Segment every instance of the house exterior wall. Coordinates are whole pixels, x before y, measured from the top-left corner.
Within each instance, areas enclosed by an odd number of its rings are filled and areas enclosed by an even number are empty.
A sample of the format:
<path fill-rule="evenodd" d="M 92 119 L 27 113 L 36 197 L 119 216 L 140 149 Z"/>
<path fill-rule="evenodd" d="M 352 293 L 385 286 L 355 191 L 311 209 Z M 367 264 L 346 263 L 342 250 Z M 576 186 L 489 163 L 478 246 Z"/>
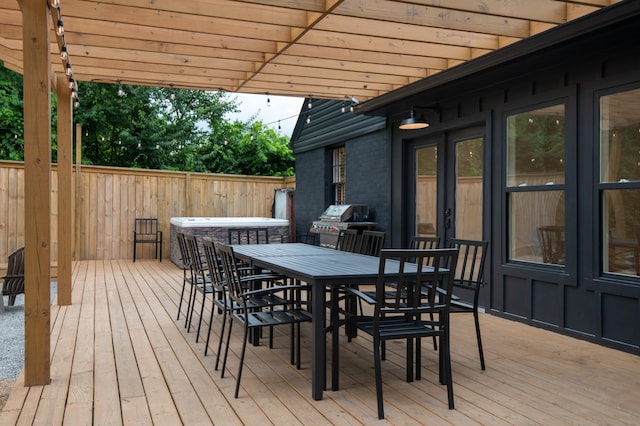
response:
<path fill-rule="evenodd" d="M 592 31 L 548 43 L 546 38 L 532 38 L 531 43 L 539 43 L 541 47 L 532 49 L 530 44 L 524 45 L 531 53 L 430 88 L 402 99 L 393 100 L 382 109 L 388 121 L 386 130 L 344 140 L 348 165 L 347 200 L 369 204 L 374 208 L 377 221 L 385 225 L 387 247 L 404 247 L 413 227 L 415 195 L 406 184 L 413 159 L 410 148 L 419 141 L 431 141 L 438 146 L 445 165 L 449 154 L 445 142 L 450 133 L 479 128 L 484 138 L 483 236 L 491 244 L 486 277 L 488 284 L 481 294 L 482 304 L 488 312 L 640 355 L 640 276 L 601 273 L 601 207 L 599 183 L 599 126 L 598 103 L 600 94 L 640 88 L 640 21 L 637 4 L 627 3 L 633 13 Z M 562 267 L 511 261 L 508 252 L 509 233 L 506 177 L 506 119 L 508 115 L 560 102 L 565 105 L 565 165 L 566 264 Z M 310 191 L 300 201 L 313 198 L 315 211 L 306 210 L 307 220 L 314 220 L 322 210 L 320 198 L 329 196 L 330 176 L 324 172 L 324 183 L 318 174 L 327 163 L 324 146 L 313 151 L 297 154 L 297 195 Z M 437 104 L 440 111 L 438 119 L 426 130 L 402 131 L 397 128 L 411 105 L 430 105 Z M 438 233 L 447 235 L 439 215 Z M 608 22 L 605 14 L 599 14 L 599 23 Z M 443 211 L 443 197 L 438 195 L 439 210 Z M 446 188 L 439 182 L 437 192 L 446 192 Z M 582 28 L 588 27 L 589 20 L 577 23 Z"/>

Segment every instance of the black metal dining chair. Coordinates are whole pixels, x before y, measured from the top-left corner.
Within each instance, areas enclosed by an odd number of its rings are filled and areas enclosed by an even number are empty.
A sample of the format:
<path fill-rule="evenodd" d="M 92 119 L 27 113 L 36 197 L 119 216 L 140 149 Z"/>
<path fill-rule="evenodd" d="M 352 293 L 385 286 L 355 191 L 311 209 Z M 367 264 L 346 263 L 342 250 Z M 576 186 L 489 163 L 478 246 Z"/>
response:
<path fill-rule="evenodd" d="M 159 257 L 159 261 L 162 261 L 163 234 L 159 227 L 158 220 L 157 218 L 135 218 L 133 236 L 133 262 L 136 261 L 137 244 L 154 244 L 155 248 L 155 259 Z"/>
<path fill-rule="evenodd" d="M 233 323 L 237 322 L 243 325 L 244 334 L 234 396 L 238 397 L 247 343 L 251 330 L 286 325 L 291 325 L 291 362 L 299 369 L 301 365 L 300 332 L 300 323 L 312 321 L 311 314 L 302 308 L 302 301 L 296 298 L 302 290 L 308 290 L 308 285 L 275 285 L 265 288 L 255 288 L 250 285 L 253 280 L 262 281 L 262 277 L 244 275 L 235 257 L 232 247 L 225 245 L 218 245 L 218 253 L 222 263 L 230 301 L 233 305 L 230 311 L 230 321 L 227 333 L 227 337 L 222 369 L 222 376 L 226 368 Z M 256 298 L 260 298 L 263 302 L 258 306 L 254 305 Z"/>
<path fill-rule="evenodd" d="M 180 318 L 181 308 L 187 289 L 187 284 L 189 287 L 189 300 L 187 303 L 185 326 L 186 327 L 188 319 L 188 314 L 190 307 L 191 287 L 196 280 L 196 277 L 193 270 L 190 256 L 187 247 L 184 233 L 180 232 L 176 232 L 176 238 L 181 256 L 180 261 L 181 267 L 183 271 L 183 280 L 181 294 L 178 307 L 177 318 L 178 321 Z"/>
<path fill-rule="evenodd" d="M 200 334 L 202 321 L 202 317 L 207 296 L 213 292 L 212 281 L 209 272 L 208 266 L 204 260 L 204 257 L 199 248 L 197 237 L 195 235 L 185 236 L 186 247 L 190 258 L 192 274 L 193 277 L 188 307 L 187 332 L 191 331 L 190 330 L 196 305 L 197 294 L 201 294 L 201 305 L 196 336 L 196 342 L 198 342 Z"/>
<path fill-rule="evenodd" d="M 488 248 L 488 241 L 479 241 L 459 239 L 450 239 L 447 246 L 459 249 L 459 256 L 455 273 L 454 282 L 454 293 L 452 297 L 451 308 L 451 313 L 472 313 L 474 317 L 475 326 L 481 369 L 485 371 L 485 362 L 482 342 L 480 330 L 479 313 L 479 296 L 481 288 L 485 286 L 484 275 L 485 262 Z M 460 298 L 461 292 L 465 292 L 466 298 Z"/>
<path fill-rule="evenodd" d="M 439 340 L 439 379 L 441 384 L 446 384 L 449 409 L 454 409 L 454 404 L 449 337 L 450 337 L 449 320 L 454 273 L 458 254 L 458 249 L 413 250 L 409 249 L 382 249 L 380 256 L 380 262 L 375 299 L 354 288 L 346 289 L 374 307 L 372 315 L 347 318 L 348 323 L 373 337 L 373 348 L 378 414 L 379 419 L 384 419 L 381 354 L 382 343 L 388 340 L 406 340 L 406 380 L 411 381 L 421 379 L 421 363 L 420 338 L 436 336 Z M 392 276 L 384 273 L 391 262 L 399 262 L 399 274 Z M 432 291 L 424 293 L 424 283 L 429 283 Z"/>
<path fill-rule="evenodd" d="M 431 237 L 413 235 L 410 240 L 410 248 L 415 249 L 435 249 L 440 247 L 440 237 L 435 236 Z"/>
<path fill-rule="evenodd" d="M 248 228 L 230 228 L 228 231 L 228 244 L 268 244 L 270 241 L 268 227 L 264 227 L 260 228 L 256 227 L 252 227 Z"/>

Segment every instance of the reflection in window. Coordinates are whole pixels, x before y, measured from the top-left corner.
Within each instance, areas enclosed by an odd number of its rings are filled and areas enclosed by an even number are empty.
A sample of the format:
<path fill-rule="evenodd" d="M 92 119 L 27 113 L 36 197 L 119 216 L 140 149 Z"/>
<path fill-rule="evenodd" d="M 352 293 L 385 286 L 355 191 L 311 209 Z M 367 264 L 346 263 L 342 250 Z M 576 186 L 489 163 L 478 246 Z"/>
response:
<path fill-rule="evenodd" d="M 455 146 L 456 154 L 456 164 L 455 171 L 456 175 L 455 196 L 455 238 L 482 240 L 483 232 L 482 220 L 483 200 L 483 138 L 474 138 L 457 142 Z"/>
<path fill-rule="evenodd" d="M 509 116 L 507 120 L 507 186 L 524 186 L 560 184 L 564 184 L 565 132 L 564 105 L 557 105 L 549 107 Z"/>
<path fill-rule="evenodd" d="M 437 186 L 437 148 L 434 146 L 422 148 L 416 150 L 416 216 L 415 220 L 416 226 L 415 234 L 423 236 L 434 236 L 436 233 L 436 218 Z"/>
<path fill-rule="evenodd" d="M 602 97 L 600 102 L 601 154 L 601 182 L 619 182 L 640 181 L 640 89 L 630 91 Z"/>
<path fill-rule="evenodd" d="M 559 104 L 548 107 L 511 115 L 507 119 L 507 188 L 509 211 L 509 260 L 517 260 L 558 265 L 565 265 L 565 214 L 564 169 L 565 147 L 564 104 Z"/>
<path fill-rule="evenodd" d="M 565 265 L 565 202 L 564 191 L 549 191 L 513 192 L 509 193 L 509 215 L 510 219 L 509 240 L 509 259 L 533 262 Z"/>
<path fill-rule="evenodd" d="M 602 207 L 602 263 L 604 272 L 632 275 L 640 275 L 640 122 L 640 89 L 636 89 L 601 97 L 600 102 L 600 168 L 601 180 L 600 187 Z"/>

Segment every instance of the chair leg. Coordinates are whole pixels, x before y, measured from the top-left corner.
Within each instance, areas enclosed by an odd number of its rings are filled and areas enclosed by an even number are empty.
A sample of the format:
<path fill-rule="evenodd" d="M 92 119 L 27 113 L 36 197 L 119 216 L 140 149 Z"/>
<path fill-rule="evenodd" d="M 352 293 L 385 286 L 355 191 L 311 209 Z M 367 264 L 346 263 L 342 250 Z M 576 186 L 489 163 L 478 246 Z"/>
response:
<path fill-rule="evenodd" d="M 191 285 L 188 302 L 184 327 L 186 328 L 188 333 L 190 330 L 190 320 L 192 309 L 192 303 L 196 302 L 195 301 L 195 297 L 194 290 L 195 283 L 194 285 L 192 281 Z"/>
<path fill-rule="evenodd" d="M 176 320 L 179 320 L 181 309 L 181 307 L 183 300 L 186 287 L 186 274 L 183 278 L 183 284 L 181 293 L 181 297 L 179 303 L 178 311 Z"/>
<path fill-rule="evenodd" d="M 133 247 L 133 262 L 137 261 L 136 260 L 136 247 L 137 245 L 135 241 L 134 240 Z"/>
<path fill-rule="evenodd" d="M 474 314 L 475 324 L 479 354 L 480 361 L 482 370 L 485 370 L 485 363 L 483 351 L 482 341 L 481 337 L 479 319 L 479 315 L 477 310 L 474 310 Z"/>
<path fill-rule="evenodd" d="M 228 331 L 227 338 L 226 346 L 223 360 L 223 364 L 221 372 L 221 378 L 224 378 L 224 373 L 226 369 L 226 365 L 227 361 L 230 342 L 231 335 L 232 331 L 233 322 L 234 322 L 232 318 L 230 318 L 230 322 Z"/>
<path fill-rule="evenodd" d="M 217 371 L 219 367 L 220 353 L 221 355 L 222 346 L 222 342 L 224 337 L 224 333 L 226 325 L 227 317 L 229 313 L 226 309 L 225 309 L 222 314 L 223 315 L 218 345 L 216 357 L 215 370 Z"/>
<path fill-rule="evenodd" d="M 198 343 L 201 329 L 203 315 L 204 313 L 204 308 L 206 300 L 206 294 L 203 289 L 202 297 L 202 301 L 198 323 L 196 338 L 196 343 Z"/>
<path fill-rule="evenodd" d="M 374 355 L 375 373 L 376 393 L 377 397 L 378 415 L 378 419 L 384 419 L 383 394 L 382 389 L 381 364 L 380 347 L 381 342 L 378 338 L 374 338 L 374 345 L 373 349 Z"/>
<path fill-rule="evenodd" d="M 243 345 L 241 351 L 240 361 L 239 366 L 237 378 L 235 392 L 234 397 L 238 399 L 241 378 L 243 367 L 246 348 L 248 337 L 248 328 L 245 323 L 245 329 L 244 334 Z"/>

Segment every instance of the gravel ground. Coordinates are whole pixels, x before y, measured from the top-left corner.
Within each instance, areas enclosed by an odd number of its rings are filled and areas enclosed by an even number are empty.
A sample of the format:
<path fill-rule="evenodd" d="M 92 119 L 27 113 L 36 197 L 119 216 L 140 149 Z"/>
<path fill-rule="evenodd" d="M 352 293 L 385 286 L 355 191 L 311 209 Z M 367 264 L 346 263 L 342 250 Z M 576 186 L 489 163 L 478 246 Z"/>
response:
<path fill-rule="evenodd" d="M 17 295 L 14 306 L 8 306 L 8 297 L 4 297 L 4 312 L 0 314 L 0 409 L 3 407 L 10 392 L 14 384 L 24 365 L 24 295 Z M 52 301 L 55 296 L 57 288 L 56 283 L 52 283 L 51 291 Z"/>

